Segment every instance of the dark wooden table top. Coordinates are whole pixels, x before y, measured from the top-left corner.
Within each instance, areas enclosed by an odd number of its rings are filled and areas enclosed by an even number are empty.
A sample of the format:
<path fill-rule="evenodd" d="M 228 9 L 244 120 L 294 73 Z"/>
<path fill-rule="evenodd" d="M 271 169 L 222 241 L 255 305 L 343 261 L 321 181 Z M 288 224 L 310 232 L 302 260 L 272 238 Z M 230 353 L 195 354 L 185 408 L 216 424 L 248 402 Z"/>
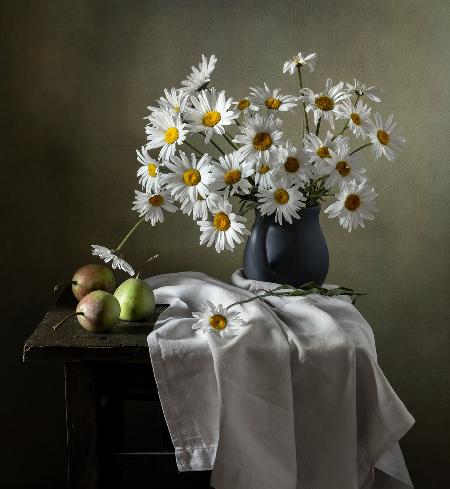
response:
<path fill-rule="evenodd" d="M 76 317 L 70 318 L 55 331 L 52 327 L 64 317 L 75 310 L 77 303 L 70 290 L 66 290 L 52 307 L 51 307 L 38 326 L 25 343 L 23 353 L 23 362 L 83 362 L 87 361 L 104 362 L 150 363 L 149 351 L 147 344 L 147 336 L 152 330 L 158 316 L 167 306 L 161 305 L 156 306 L 154 315 L 146 321 L 140 322 L 131 322 L 119 321 L 112 330 L 99 334 L 91 333 L 82 328 Z"/>

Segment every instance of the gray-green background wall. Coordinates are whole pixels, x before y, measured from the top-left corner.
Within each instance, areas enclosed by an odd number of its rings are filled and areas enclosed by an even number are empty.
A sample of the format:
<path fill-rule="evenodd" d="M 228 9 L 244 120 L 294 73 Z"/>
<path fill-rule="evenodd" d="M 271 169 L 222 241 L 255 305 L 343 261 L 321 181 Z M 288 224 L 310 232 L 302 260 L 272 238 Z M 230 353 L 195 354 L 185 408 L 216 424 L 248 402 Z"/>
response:
<path fill-rule="evenodd" d="M 379 216 L 365 229 L 348 234 L 334 221 L 321 219 L 332 257 L 328 282 L 347 285 L 370 294 L 358 304 L 375 331 L 381 367 L 417 422 L 402 444 L 411 473 L 418 489 L 448 488 L 448 471 L 450 419 L 448 294 L 449 196 L 449 10 L 448 1 L 382 0 L 216 1 L 18 0 L 0 2 L 1 87 L 2 281 L 5 288 L 2 298 L 0 437 L 1 487 L 65 487 L 65 444 L 62 370 L 58 367 L 21 365 L 21 346 L 52 300 L 51 285 L 69 276 L 78 265 L 91 261 L 90 243 L 113 245 L 137 219 L 130 206 L 136 184 L 135 149 L 145 142 L 143 115 L 165 87 L 177 86 L 202 53 L 217 55 L 219 62 L 213 76 L 215 84 L 237 98 L 247 93 L 247 87 L 266 81 L 288 93 L 296 92 L 296 79 L 280 73 L 283 61 L 300 50 L 318 52 L 317 71 L 306 82 L 320 88 L 327 77 L 349 80 L 355 78 L 384 88 L 382 114 L 395 113 L 407 139 L 406 150 L 395 163 L 363 157 L 369 175 L 379 194 Z M 153 269 L 155 273 L 195 269 L 226 279 L 241 264 L 243 248 L 219 255 L 198 245 L 198 229 L 183 215 L 174 215 L 163 226 L 142 228 L 128 246 L 128 257 L 136 265 L 155 250 L 161 254 Z M 298 117 L 287 117 L 287 134 L 295 135 Z"/>

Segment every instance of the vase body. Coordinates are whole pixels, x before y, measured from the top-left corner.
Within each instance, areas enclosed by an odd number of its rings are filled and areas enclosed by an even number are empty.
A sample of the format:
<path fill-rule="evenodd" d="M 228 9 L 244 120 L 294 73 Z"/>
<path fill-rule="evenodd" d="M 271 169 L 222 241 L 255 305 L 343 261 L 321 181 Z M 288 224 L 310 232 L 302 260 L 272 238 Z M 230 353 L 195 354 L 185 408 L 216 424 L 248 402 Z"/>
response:
<path fill-rule="evenodd" d="M 322 286 L 328 273 L 329 257 L 327 245 L 319 223 L 320 205 L 315 207 L 303 208 L 300 212 L 300 219 L 294 219 L 292 224 L 285 222 L 281 225 L 275 223 L 274 216 L 262 216 L 257 209 L 255 213 L 255 221 L 244 251 L 244 274 L 249 279 L 299 286 L 312 281 Z"/>

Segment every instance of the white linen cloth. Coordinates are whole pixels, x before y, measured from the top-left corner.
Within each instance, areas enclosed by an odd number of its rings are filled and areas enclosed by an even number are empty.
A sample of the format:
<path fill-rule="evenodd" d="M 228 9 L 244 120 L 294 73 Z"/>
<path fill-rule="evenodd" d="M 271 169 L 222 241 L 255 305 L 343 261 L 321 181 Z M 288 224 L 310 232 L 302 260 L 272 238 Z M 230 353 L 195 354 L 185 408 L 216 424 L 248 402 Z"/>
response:
<path fill-rule="evenodd" d="M 146 279 L 154 290 L 157 303 L 170 305 L 160 316 L 148 340 L 150 355 L 163 411 L 174 446 L 178 470 L 212 470 L 211 485 L 217 489 L 403 489 L 413 487 L 397 442 L 415 422 L 387 381 L 377 363 L 374 339 L 370 326 L 346 298 L 331 298 L 318 295 L 303 297 L 272 297 L 240 305 L 241 317 L 250 324 L 233 339 L 224 339 L 216 335 L 192 330 L 192 312 L 197 311 L 205 300 L 226 305 L 251 297 L 260 289 L 277 285 L 247 280 L 239 269 L 232 277 L 232 286 L 201 273 L 189 272 L 162 275 Z"/>

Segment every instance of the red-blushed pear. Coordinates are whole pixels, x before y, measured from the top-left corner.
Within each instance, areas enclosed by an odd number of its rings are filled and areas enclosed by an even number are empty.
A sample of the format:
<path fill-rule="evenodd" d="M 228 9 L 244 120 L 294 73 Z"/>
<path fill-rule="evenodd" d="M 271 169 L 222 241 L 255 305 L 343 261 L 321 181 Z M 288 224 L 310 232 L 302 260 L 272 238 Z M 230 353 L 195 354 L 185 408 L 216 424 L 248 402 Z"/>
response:
<path fill-rule="evenodd" d="M 94 264 L 88 264 L 83 266 L 82 266 L 76 270 L 70 282 L 62 282 L 54 287 L 54 291 L 58 290 L 62 286 L 71 283 L 72 285 L 72 291 L 76 299 L 79 301 L 88 294 L 97 290 L 102 290 L 110 293 L 114 292 L 116 284 L 112 270 L 104 265 Z"/>
<path fill-rule="evenodd" d="M 115 325 L 119 318 L 120 312 L 120 304 L 114 295 L 101 290 L 97 290 L 88 294 L 79 302 L 75 311 L 64 318 L 52 328 L 55 330 L 68 319 L 71 317 L 76 316 L 82 327 L 88 331 L 94 333 L 101 333 L 110 329 Z"/>
<path fill-rule="evenodd" d="M 141 267 L 135 278 L 130 278 L 122 283 L 113 294 L 118 300 L 120 304 L 120 319 L 127 321 L 140 321 L 145 319 L 153 314 L 155 307 L 155 297 L 153 291 L 146 281 L 140 280 L 140 274 L 144 266 L 159 255 L 155 255 L 147 260 Z"/>

